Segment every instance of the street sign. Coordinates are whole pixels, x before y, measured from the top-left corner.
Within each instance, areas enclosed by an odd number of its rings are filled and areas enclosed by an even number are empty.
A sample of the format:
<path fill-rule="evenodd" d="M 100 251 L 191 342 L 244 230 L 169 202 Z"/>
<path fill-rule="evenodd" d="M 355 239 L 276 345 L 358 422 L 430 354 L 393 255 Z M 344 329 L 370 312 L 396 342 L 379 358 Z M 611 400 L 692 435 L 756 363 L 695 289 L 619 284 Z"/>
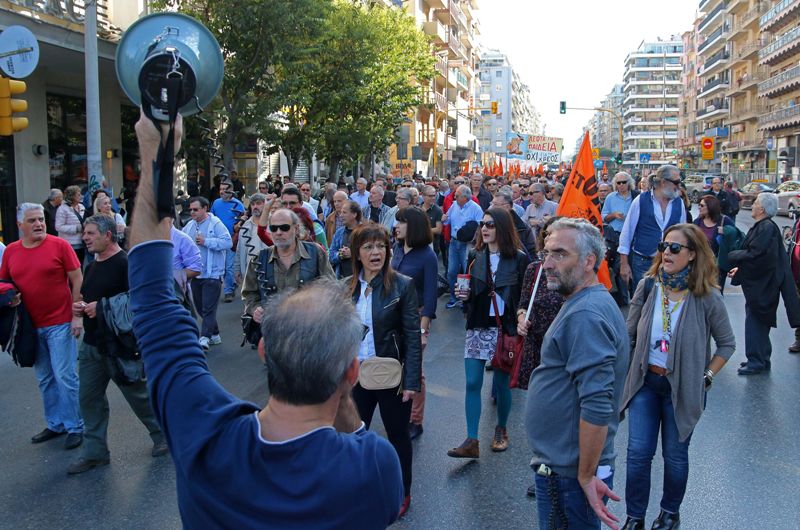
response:
<path fill-rule="evenodd" d="M 594 167 L 597 169 L 601 169 L 603 166 L 603 161 L 599 160 L 595 160 L 594 163 Z"/>
<path fill-rule="evenodd" d="M 714 160 L 714 138 L 710 137 L 703 137 L 701 141 L 702 160 Z"/>
<path fill-rule="evenodd" d="M 641 153 L 639 156 L 639 162 L 643 164 L 646 164 L 650 162 L 651 156 L 649 153 Z"/>
<path fill-rule="evenodd" d="M 773 150 L 774 148 L 774 138 L 770 137 L 771 138 L 767 138 L 766 143 L 766 148 L 769 150 Z"/>
<path fill-rule="evenodd" d="M 0 69 L 8 76 L 17 79 L 22 79 L 32 74 L 38 64 L 39 56 L 39 47 L 36 39 L 32 32 L 23 26 L 9 26 L 0 35 Z"/>
<path fill-rule="evenodd" d="M 592 157 L 594 160 L 598 160 L 600 157 L 600 149 L 598 148 L 592 148 Z"/>

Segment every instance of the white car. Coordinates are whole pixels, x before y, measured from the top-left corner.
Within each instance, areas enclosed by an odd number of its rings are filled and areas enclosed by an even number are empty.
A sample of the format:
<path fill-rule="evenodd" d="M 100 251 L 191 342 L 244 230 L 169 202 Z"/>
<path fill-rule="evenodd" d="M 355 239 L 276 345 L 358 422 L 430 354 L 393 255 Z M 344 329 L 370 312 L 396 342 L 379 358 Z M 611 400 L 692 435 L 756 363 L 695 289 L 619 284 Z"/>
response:
<path fill-rule="evenodd" d="M 778 214 L 788 215 L 793 216 L 800 208 L 800 181 L 793 180 L 783 182 L 776 187 L 774 191 L 778 199 Z"/>

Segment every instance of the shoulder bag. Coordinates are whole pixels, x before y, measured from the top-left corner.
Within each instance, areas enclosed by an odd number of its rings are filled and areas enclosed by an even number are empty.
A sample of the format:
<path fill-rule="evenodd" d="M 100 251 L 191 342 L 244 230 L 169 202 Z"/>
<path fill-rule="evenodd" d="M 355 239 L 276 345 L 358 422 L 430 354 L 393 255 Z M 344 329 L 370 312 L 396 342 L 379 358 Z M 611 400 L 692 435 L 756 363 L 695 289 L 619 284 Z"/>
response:
<path fill-rule="evenodd" d="M 496 350 L 491 362 L 493 367 L 507 373 L 512 373 L 517 358 L 521 356 L 521 352 L 524 340 L 524 337 L 518 335 L 514 336 L 509 336 L 504 332 L 501 320 L 499 314 L 494 286 L 494 281 L 490 286 L 490 295 L 494 309 L 497 326 L 498 330 Z M 489 275 L 492 273 L 487 271 Z"/>

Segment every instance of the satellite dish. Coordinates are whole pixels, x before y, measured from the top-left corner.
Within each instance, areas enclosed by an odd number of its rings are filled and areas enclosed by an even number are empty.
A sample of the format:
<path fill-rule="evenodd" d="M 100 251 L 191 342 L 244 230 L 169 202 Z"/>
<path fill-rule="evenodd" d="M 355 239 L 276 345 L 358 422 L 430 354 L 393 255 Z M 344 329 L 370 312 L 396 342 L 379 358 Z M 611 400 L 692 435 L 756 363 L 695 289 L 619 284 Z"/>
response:
<path fill-rule="evenodd" d="M 0 68 L 8 77 L 19 79 L 29 76 L 36 68 L 39 58 L 39 47 L 36 39 L 32 32 L 23 26 L 10 26 L 0 34 Z"/>

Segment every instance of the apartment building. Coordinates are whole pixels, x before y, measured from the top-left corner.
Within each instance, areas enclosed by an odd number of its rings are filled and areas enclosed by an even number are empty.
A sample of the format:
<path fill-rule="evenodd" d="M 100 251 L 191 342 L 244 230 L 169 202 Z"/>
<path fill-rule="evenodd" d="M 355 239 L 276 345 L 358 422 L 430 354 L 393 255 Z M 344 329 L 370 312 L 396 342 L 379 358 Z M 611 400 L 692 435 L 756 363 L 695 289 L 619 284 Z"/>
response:
<path fill-rule="evenodd" d="M 678 107 L 682 72 L 681 61 L 684 44 L 680 37 L 676 35 L 668 38 L 642 42 L 637 49 L 628 54 L 625 60 L 623 112 L 623 148 L 624 166 L 654 169 L 666 163 L 677 164 L 676 144 L 678 125 Z"/>
<path fill-rule="evenodd" d="M 759 18 L 762 45 L 758 51 L 758 66 L 764 69 L 765 80 L 758 84 L 757 91 L 763 112 L 757 119 L 757 129 L 763 134 L 767 157 L 766 163 L 768 172 L 780 179 L 791 177 L 796 179 L 800 177 L 800 160 L 798 150 L 800 142 L 800 68 L 800 0 L 782 0 L 767 3 L 769 8 Z"/>
<path fill-rule="evenodd" d="M 698 101 L 697 96 L 700 90 L 698 73 L 700 65 L 698 63 L 697 47 L 702 38 L 698 28 L 703 17 L 696 16 L 691 29 L 682 34 L 684 48 L 682 60 L 681 93 L 679 100 L 678 131 L 678 137 L 676 142 L 679 158 L 679 164 L 682 169 L 695 168 L 700 154 L 699 145 L 704 131 L 700 129 L 700 124 L 697 120 Z"/>
<path fill-rule="evenodd" d="M 601 108 L 608 109 L 614 112 L 614 114 L 603 111 L 596 112 L 592 120 L 592 127 L 590 135 L 593 148 L 608 150 L 615 156 L 622 150 L 620 142 L 620 122 L 614 115 L 622 117 L 623 113 L 623 102 L 625 98 L 624 88 L 624 84 L 616 84 L 603 100 L 600 105 Z"/>

